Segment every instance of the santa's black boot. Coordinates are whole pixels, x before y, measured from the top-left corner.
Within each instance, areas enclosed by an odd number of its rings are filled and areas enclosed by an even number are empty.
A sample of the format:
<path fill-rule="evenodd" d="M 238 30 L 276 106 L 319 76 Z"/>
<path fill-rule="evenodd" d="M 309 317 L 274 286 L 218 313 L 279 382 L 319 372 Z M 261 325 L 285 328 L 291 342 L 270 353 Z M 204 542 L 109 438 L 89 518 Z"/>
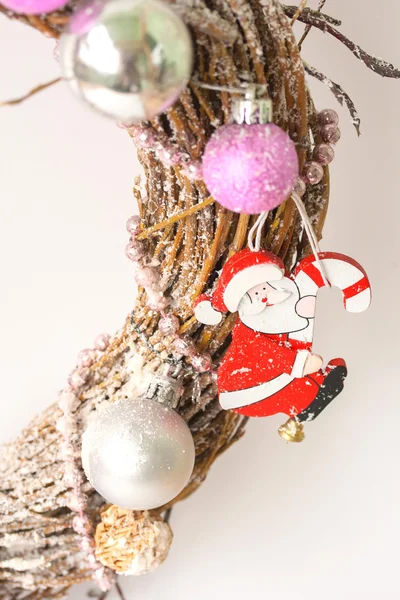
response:
<path fill-rule="evenodd" d="M 308 407 L 296 416 L 296 420 L 300 422 L 310 421 L 315 419 L 340 393 L 343 389 L 345 379 L 347 375 L 347 368 L 344 362 L 340 359 L 337 359 L 330 362 L 327 368 L 331 367 L 330 371 L 321 385 L 318 394 Z"/>

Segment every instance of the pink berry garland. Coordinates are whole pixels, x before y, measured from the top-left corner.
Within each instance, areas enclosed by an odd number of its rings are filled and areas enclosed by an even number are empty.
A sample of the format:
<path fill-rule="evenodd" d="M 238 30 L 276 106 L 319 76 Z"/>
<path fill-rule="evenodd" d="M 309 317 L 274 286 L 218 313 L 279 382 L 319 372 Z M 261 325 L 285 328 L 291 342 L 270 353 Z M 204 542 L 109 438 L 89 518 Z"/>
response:
<path fill-rule="evenodd" d="M 337 113 L 332 109 L 325 109 L 317 114 L 317 120 L 319 127 L 319 132 L 323 142 L 317 144 L 314 149 L 313 154 L 313 160 L 307 162 L 304 167 L 302 175 L 298 178 L 293 190 L 301 197 L 305 194 L 307 184 L 311 185 L 315 185 L 321 182 L 324 174 L 324 167 L 331 163 L 334 159 L 335 153 L 332 145 L 336 144 L 340 139 L 341 134 L 338 127 L 339 117 Z"/>
<path fill-rule="evenodd" d="M 319 184 L 323 177 L 323 168 L 333 161 L 335 154 L 332 146 L 340 140 L 341 134 L 338 126 L 339 117 L 336 111 L 332 109 L 324 109 L 318 113 L 317 120 L 322 141 L 314 147 L 313 160 L 306 163 L 302 174 L 295 183 L 294 189 L 300 197 L 304 195 L 307 184 L 314 185 Z M 139 125 L 128 128 L 135 142 L 139 147 L 153 150 L 159 160 L 167 166 L 178 166 L 182 168 L 183 174 L 192 180 L 198 180 L 203 178 L 203 169 L 201 161 L 193 161 L 186 152 L 180 150 L 173 144 L 165 140 L 161 141 L 156 132 L 152 129 Z M 126 248 L 126 256 L 133 261 L 140 257 L 140 247 L 132 238 Z M 134 235 L 137 221 L 127 222 L 128 232 Z"/>
<path fill-rule="evenodd" d="M 140 125 L 136 125 L 128 129 L 137 146 L 144 149 L 149 149 L 153 150 L 157 157 L 164 165 L 172 167 L 180 166 L 183 170 L 183 174 L 193 180 L 198 180 L 202 179 L 202 166 L 200 161 L 191 160 L 189 155 L 175 146 L 174 144 L 166 140 L 161 141 L 159 137 L 155 131 L 149 128 L 144 127 Z"/>
<path fill-rule="evenodd" d="M 140 225 L 140 218 L 136 216 L 131 216 L 126 223 L 126 228 L 131 237 L 125 251 L 127 257 L 134 265 L 135 272 L 134 274 L 136 283 L 145 289 L 147 296 L 149 308 L 154 311 L 160 313 L 161 317 L 159 323 L 160 332 L 173 337 L 173 345 L 176 353 L 181 356 L 185 356 L 190 359 L 193 369 L 200 373 L 212 370 L 212 357 L 207 353 L 198 353 L 192 340 L 188 336 L 178 336 L 179 325 L 179 320 L 174 314 L 166 314 L 164 311 L 171 302 L 165 296 L 162 290 L 159 282 L 158 271 L 155 267 L 145 264 L 145 251 L 143 243 L 136 239 L 141 230 Z"/>
<path fill-rule="evenodd" d="M 115 582 L 115 573 L 97 561 L 95 553 L 94 525 L 86 513 L 88 502 L 87 497 L 83 489 L 84 482 L 78 458 L 80 454 L 77 442 L 79 435 L 75 412 L 79 405 L 79 396 L 82 386 L 87 382 L 90 372 L 88 368 L 96 361 L 99 352 L 105 351 L 110 342 L 110 336 L 102 334 L 95 339 L 95 349 L 85 349 L 78 354 L 77 367 L 71 374 L 69 378 L 69 388 L 61 393 L 58 401 L 58 405 L 62 413 L 56 424 L 57 429 L 63 435 L 63 441 L 60 445 L 60 453 L 64 463 L 64 482 L 70 490 L 67 496 L 66 504 L 75 515 L 72 520 L 72 526 L 75 532 L 80 536 L 79 547 L 85 553 L 89 568 L 93 570 L 93 577 L 99 587 L 103 591 L 109 590 Z"/>

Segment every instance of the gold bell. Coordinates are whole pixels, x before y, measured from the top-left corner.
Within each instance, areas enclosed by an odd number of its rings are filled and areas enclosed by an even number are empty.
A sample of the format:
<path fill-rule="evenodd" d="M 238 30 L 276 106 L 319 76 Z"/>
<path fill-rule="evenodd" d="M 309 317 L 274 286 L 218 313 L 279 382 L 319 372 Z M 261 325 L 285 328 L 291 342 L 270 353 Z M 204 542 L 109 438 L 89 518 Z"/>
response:
<path fill-rule="evenodd" d="M 278 432 L 281 437 L 288 442 L 294 442 L 298 443 L 303 441 L 305 437 L 303 424 L 295 418 L 290 418 L 287 422 L 279 427 Z"/>

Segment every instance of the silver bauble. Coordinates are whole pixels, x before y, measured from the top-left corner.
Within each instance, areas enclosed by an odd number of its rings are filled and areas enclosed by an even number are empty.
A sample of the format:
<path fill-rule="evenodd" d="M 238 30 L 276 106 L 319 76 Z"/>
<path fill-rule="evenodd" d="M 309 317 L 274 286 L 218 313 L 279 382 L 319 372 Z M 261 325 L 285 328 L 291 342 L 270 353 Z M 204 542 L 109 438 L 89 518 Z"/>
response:
<path fill-rule="evenodd" d="M 82 437 L 82 461 L 85 472 L 92 485 L 105 500 L 124 508 L 142 510 L 156 508 L 175 498 L 188 482 L 193 470 L 195 455 L 193 438 L 189 429 L 185 422 L 176 411 L 154 400 L 138 398 L 130 400 L 119 400 L 98 411 L 93 417 Z"/>
<path fill-rule="evenodd" d="M 164 111 L 175 102 L 189 80 L 193 64 L 193 52 L 192 41 L 187 27 L 178 15 L 165 3 L 155 0 L 93 0 L 75 11 L 60 43 L 60 59 L 62 75 L 70 84 L 75 93 L 93 107 L 108 116 L 127 124 L 150 119 Z"/>

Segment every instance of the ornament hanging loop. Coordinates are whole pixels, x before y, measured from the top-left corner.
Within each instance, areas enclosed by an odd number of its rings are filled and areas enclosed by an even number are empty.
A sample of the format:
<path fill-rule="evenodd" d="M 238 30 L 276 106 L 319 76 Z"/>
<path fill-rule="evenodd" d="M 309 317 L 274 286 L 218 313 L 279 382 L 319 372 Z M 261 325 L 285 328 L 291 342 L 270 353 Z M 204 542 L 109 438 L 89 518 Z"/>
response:
<path fill-rule="evenodd" d="M 273 109 L 272 100 L 266 96 L 267 90 L 267 86 L 263 85 L 249 85 L 244 91 L 244 98 L 239 97 L 233 100 L 232 105 L 232 113 L 233 119 L 237 124 L 241 124 L 245 123 L 251 125 L 256 123 L 263 124 L 271 123 L 273 119 Z"/>
<path fill-rule="evenodd" d="M 272 100 L 267 96 L 268 92 L 267 86 L 263 84 L 252 84 L 244 83 L 239 87 L 221 86 L 213 84 L 209 84 L 193 79 L 194 83 L 200 87 L 216 91 L 226 92 L 239 95 L 232 100 L 232 113 L 233 121 L 238 124 L 245 123 L 249 125 L 257 123 L 262 124 L 267 124 L 273 122 L 273 107 Z"/>

